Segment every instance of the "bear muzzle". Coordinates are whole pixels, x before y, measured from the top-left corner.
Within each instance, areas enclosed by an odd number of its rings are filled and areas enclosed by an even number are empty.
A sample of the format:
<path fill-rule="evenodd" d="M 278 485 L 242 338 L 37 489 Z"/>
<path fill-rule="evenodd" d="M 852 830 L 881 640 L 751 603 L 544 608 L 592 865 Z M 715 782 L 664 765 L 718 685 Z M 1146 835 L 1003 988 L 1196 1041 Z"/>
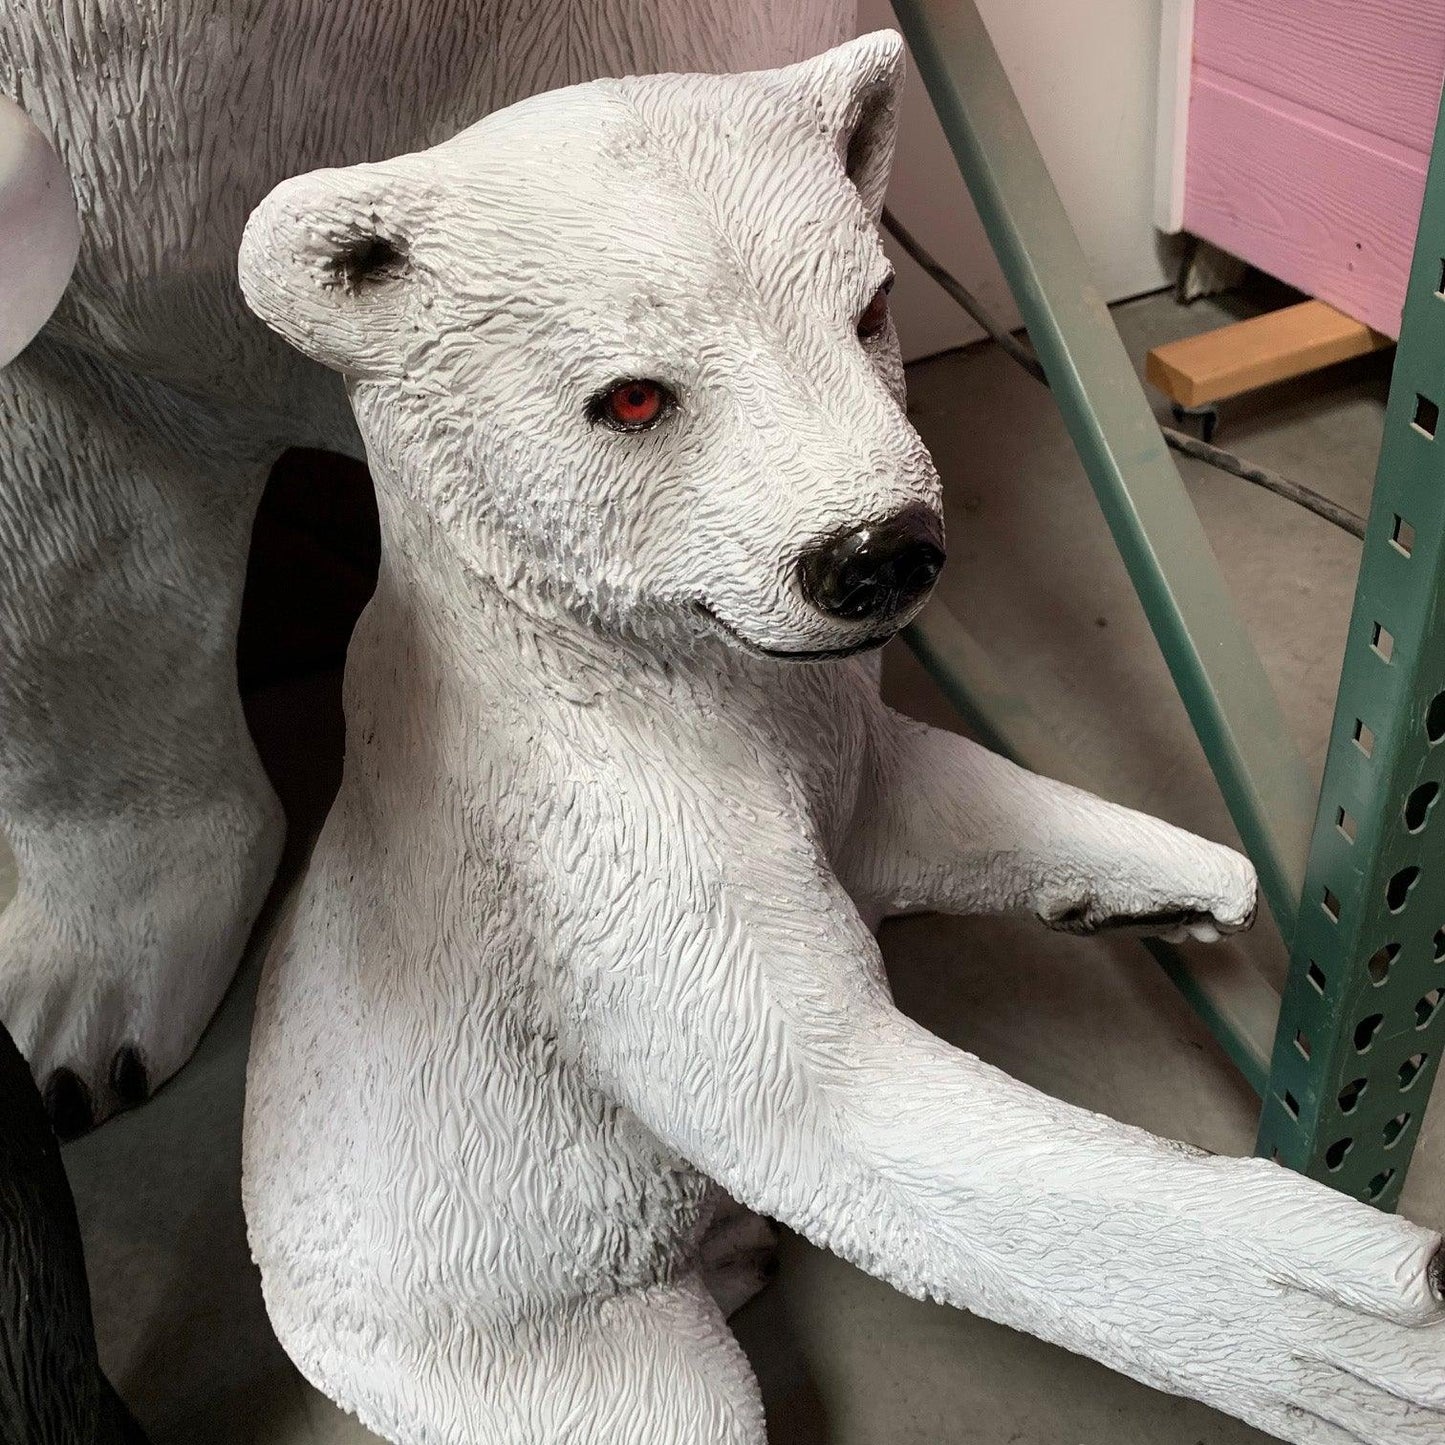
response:
<path fill-rule="evenodd" d="M 831 617 L 850 622 L 884 622 L 902 615 L 933 587 L 945 560 L 941 520 L 934 511 L 916 502 L 887 518 L 829 537 L 803 554 L 796 567 L 804 595 L 815 608 Z"/>

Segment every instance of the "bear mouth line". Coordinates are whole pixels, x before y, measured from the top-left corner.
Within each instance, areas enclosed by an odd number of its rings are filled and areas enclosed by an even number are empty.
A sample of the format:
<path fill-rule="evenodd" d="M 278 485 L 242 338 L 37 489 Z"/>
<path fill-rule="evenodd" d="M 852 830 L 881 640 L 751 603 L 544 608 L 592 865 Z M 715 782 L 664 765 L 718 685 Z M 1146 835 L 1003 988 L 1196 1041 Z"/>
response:
<path fill-rule="evenodd" d="M 751 641 L 704 603 L 698 600 L 694 605 L 695 610 L 718 630 L 748 653 L 772 659 L 793 662 L 811 662 L 841 660 L 882 647 L 896 635 L 898 629 L 891 629 L 885 633 L 871 636 L 853 644 L 833 649 L 803 650 L 772 649 Z"/>

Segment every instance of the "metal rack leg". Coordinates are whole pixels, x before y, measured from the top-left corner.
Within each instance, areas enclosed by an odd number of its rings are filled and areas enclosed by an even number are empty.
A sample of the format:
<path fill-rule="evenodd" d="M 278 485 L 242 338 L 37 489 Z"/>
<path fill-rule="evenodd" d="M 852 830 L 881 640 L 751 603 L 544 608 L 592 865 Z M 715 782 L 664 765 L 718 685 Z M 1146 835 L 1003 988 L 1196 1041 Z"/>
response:
<path fill-rule="evenodd" d="M 1323 786 L 1261 1122 L 1259 1151 L 1368 1202 L 1391 1209 L 1399 1199 L 1445 1039 L 1445 809 L 1437 807 L 1445 775 L 1445 395 L 1445 126 L 1443 116 L 1432 160 L 1387 412 L 1386 428 L 1348 638 Z"/>

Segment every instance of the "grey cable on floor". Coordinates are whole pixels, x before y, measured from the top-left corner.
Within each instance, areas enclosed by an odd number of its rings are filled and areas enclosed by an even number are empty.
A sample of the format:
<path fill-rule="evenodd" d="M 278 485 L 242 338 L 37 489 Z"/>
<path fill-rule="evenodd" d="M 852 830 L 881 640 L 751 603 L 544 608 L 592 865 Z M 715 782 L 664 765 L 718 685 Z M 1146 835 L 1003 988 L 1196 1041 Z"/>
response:
<path fill-rule="evenodd" d="M 1234 454 L 1163 425 L 1159 428 L 1169 448 L 1258 486 L 1300 506 L 1363 541 L 1366 520 L 1315 490 L 1276 471 L 1247 461 Z M 882 225 L 904 250 L 982 329 L 1012 360 L 1045 386 L 1049 384 L 1043 367 L 1036 355 L 1012 333 L 965 287 L 885 208 L 882 214 Z"/>
<path fill-rule="evenodd" d="M 1258 486 L 1295 503 L 1362 541 L 1367 533 L 1365 519 L 1314 490 L 1277 472 L 1264 468 L 1172 428 L 1161 426 L 1161 431 L 1168 445 L 1175 450 Z"/>

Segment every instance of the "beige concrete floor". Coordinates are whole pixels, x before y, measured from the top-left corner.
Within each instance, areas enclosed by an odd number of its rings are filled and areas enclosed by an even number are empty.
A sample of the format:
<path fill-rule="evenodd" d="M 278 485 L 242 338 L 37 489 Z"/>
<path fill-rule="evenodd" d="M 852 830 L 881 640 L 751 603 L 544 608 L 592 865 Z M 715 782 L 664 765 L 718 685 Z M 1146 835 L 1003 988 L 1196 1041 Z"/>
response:
<path fill-rule="evenodd" d="M 912 412 L 947 481 L 951 553 L 943 593 L 1112 795 L 1224 840 L 1232 834 L 1223 809 L 1049 398 L 989 347 L 924 362 L 911 371 Z M 146 1107 L 66 1149 L 87 1240 L 103 1358 L 157 1445 L 360 1441 L 371 1438 L 301 1383 L 271 1338 L 246 1250 L 238 1196 L 239 1116 L 254 957 L 190 1065 Z M 788 1236 L 779 1279 L 734 1322 L 763 1382 L 772 1440 L 807 1445 L 1240 1445 L 1265 1437 L 1206 1409 L 1159 1395 L 1079 1358 L 946 1308 L 910 1301 L 832 1257 Z M 919 918 L 885 925 L 884 948 L 900 1004 L 936 1032 L 1055 1094 L 1218 1151 L 1250 1152 L 1256 1101 L 1138 945 L 1067 939 L 1023 924 Z M 1188 483 L 1302 746 L 1316 768 L 1321 762 L 1357 559 L 1357 543 L 1285 503 L 1191 464 Z M 1289 472 L 1363 512 L 1380 436 L 1388 363 L 1378 358 L 1234 406 L 1221 441 Z M 320 679 L 253 699 L 253 724 L 304 841 L 334 783 L 339 737 L 333 679 Z M 1187 312 L 1160 296 L 1117 309 L 1131 351 L 1226 320 L 1225 308 L 1203 304 Z M 1445 1152 L 1438 1127 L 1427 1131 L 1406 1198 L 1407 1214 L 1445 1222 Z M 910 656 L 894 648 L 886 685 L 896 704 L 942 724 L 950 714 Z M 1276 973 L 1284 957 L 1266 921 L 1243 946 Z"/>

